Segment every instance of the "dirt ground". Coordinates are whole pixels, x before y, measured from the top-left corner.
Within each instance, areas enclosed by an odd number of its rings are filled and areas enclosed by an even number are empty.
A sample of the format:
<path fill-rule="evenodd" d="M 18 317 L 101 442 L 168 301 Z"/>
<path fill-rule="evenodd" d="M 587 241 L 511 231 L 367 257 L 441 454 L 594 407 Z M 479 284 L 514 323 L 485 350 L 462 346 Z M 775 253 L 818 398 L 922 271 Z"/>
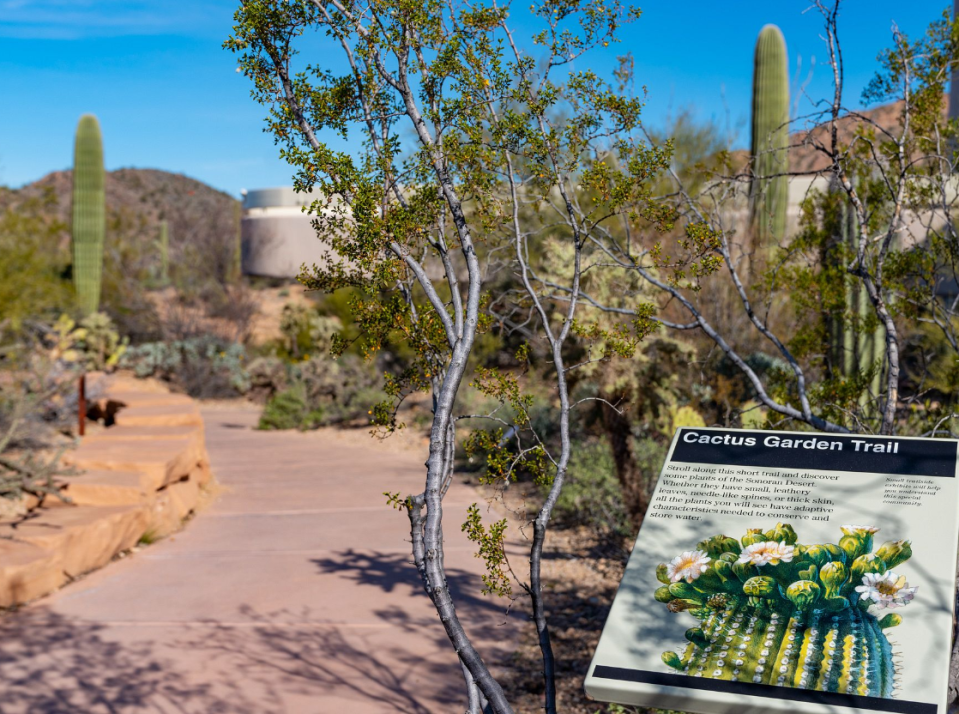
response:
<path fill-rule="evenodd" d="M 543 561 L 543 577 L 552 643 L 557 669 L 558 709 L 566 714 L 596 714 L 611 711 L 632 711 L 619 709 L 607 710 L 606 705 L 589 700 L 583 688 L 584 678 L 622 575 L 631 541 L 605 542 L 586 528 L 562 529 L 555 528 L 548 534 Z M 537 714 L 542 711 L 543 683 L 541 673 L 541 657 L 535 630 L 531 622 L 524 628 L 520 646 L 510 663 L 504 663 L 502 681 L 517 712 L 524 714 Z M 520 601 L 516 604 L 525 611 L 529 611 L 528 603 Z"/>

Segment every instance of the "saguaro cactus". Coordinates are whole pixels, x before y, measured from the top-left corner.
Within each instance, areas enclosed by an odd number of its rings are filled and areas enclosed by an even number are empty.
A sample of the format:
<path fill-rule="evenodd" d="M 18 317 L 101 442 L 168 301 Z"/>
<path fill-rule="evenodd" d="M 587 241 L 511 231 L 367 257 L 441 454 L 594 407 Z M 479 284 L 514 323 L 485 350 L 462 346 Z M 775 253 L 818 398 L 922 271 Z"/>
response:
<path fill-rule="evenodd" d="M 844 525 L 838 544 L 800 545 L 794 530 L 786 523 L 769 530 L 752 529 L 739 541 L 723 535 L 714 536 L 657 569 L 657 578 L 662 584 L 654 596 L 672 612 L 689 611 L 701 624 L 685 632 L 688 644 L 682 652 L 666 651 L 661 657 L 667 665 L 687 675 L 880 697 L 891 697 L 897 676 L 891 646 L 882 630 L 901 624 L 902 618 L 893 612 L 878 618 L 874 611 L 908 605 L 917 590 L 892 570 L 913 555 L 908 541 L 889 541 L 872 553 L 874 526 Z"/>
<path fill-rule="evenodd" d="M 105 230 L 105 176 L 101 135 L 99 124 L 95 116 L 87 114 L 81 117 L 76 131 L 73 178 L 72 233 L 74 259 L 73 268 L 73 277 L 81 310 L 85 314 L 92 314 L 98 311 L 101 287 L 103 247 Z"/>
<path fill-rule="evenodd" d="M 884 330 L 881 324 L 870 330 L 865 329 L 873 309 L 865 287 L 858 279 L 851 279 L 846 270 L 855 258 L 859 236 L 855 215 L 844 193 L 833 184 L 823 199 L 825 226 L 830 236 L 825 245 L 822 258 L 824 265 L 838 268 L 837 283 L 843 286 L 844 303 L 841 312 L 827 316 L 830 366 L 833 373 L 848 378 L 853 378 L 863 371 L 874 367 L 883 356 Z M 881 389 L 881 366 L 875 372 L 870 386 L 871 394 L 863 394 L 863 405 Z"/>
<path fill-rule="evenodd" d="M 785 40 L 779 28 L 772 24 L 764 26 L 758 37 L 755 50 L 752 107 L 752 136 L 751 149 L 754 177 L 750 191 L 750 210 L 756 249 L 781 240 L 785 235 L 788 198 L 788 178 L 781 175 L 788 170 L 789 81 Z"/>
<path fill-rule="evenodd" d="M 159 249 L 160 262 L 159 281 L 161 285 L 166 286 L 169 282 L 169 229 L 167 220 L 161 220 L 159 227 L 158 245 Z"/>

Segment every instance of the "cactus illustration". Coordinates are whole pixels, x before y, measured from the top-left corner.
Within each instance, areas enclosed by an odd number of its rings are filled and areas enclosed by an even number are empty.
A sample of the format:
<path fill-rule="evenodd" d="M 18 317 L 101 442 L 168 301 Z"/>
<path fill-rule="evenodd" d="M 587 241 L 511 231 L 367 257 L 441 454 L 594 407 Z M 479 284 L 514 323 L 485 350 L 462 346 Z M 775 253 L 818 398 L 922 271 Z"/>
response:
<path fill-rule="evenodd" d="M 752 133 L 751 150 L 754 178 L 750 188 L 750 210 L 756 249 L 767 248 L 783 239 L 786 229 L 788 194 L 787 176 L 783 175 L 788 169 L 789 82 L 785 41 L 780 29 L 774 25 L 766 25 L 760 32 L 755 49 L 752 106 Z"/>
<path fill-rule="evenodd" d="M 665 651 L 661 657 L 667 665 L 687 675 L 887 698 L 892 697 L 897 677 L 891 646 L 883 631 L 903 621 L 897 613 L 876 615 L 884 609 L 901 607 L 912 601 L 918 587 L 909 587 L 905 577 L 892 571 L 913 555 L 908 541 L 888 541 L 872 552 L 875 526 L 844 525 L 839 543 L 801 545 L 791 525 L 779 523 L 772 530 L 751 529 L 738 541 L 722 534 L 712 537 L 657 568 L 656 575 L 661 584 L 654 595 L 671 613 L 688 612 L 701 622 L 686 632 L 687 646 L 681 651 Z"/>
<path fill-rule="evenodd" d="M 103 246 L 105 229 L 105 177 L 100 127 L 96 117 L 88 114 L 81 117 L 76 131 L 73 178 L 72 233 L 74 259 L 73 268 L 73 277 L 81 310 L 86 315 L 98 312 L 101 286 Z"/>

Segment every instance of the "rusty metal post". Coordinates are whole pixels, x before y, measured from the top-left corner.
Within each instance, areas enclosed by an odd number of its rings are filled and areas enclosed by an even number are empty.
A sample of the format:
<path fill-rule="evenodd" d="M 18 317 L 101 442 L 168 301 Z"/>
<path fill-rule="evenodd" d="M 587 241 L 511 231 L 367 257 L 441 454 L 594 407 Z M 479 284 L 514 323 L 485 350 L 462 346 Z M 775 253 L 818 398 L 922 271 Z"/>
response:
<path fill-rule="evenodd" d="M 86 412 L 87 408 L 86 403 L 85 374 L 81 374 L 79 378 L 78 399 L 78 436 L 85 436 L 85 428 Z"/>

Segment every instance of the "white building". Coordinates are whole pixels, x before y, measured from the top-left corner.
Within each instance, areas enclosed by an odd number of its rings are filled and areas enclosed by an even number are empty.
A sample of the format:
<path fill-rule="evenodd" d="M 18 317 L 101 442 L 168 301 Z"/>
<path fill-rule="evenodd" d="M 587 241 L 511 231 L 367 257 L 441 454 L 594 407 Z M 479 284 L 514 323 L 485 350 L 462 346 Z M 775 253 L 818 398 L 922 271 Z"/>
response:
<path fill-rule="evenodd" d="M 330 250 L 318 239 L 312 224 L 313 216 L 304 212 L 303 208 L 311 202 L 310 194 L 296 193 L 291 186 L 252 190 L 244 193 L 242 208 L 241 233 L 242 270 L 245 275 L 285 278 L 294 278 L 299 274 L 302 265 L 321 264 Z"/>

